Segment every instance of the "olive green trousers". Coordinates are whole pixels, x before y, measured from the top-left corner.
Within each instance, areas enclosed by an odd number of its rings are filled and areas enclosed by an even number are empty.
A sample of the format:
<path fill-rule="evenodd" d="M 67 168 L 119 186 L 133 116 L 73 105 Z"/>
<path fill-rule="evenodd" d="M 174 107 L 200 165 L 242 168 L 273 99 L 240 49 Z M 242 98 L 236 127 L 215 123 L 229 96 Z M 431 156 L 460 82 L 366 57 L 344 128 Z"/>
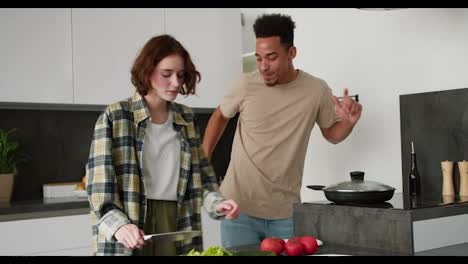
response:
<path fill-rule="evenodd" d="M 160 233 L 172 232 L 176 231 L 177 201 L 149 200 L 147 200 L 147 216 L 144 228 L 145 235 Z M 176 256 L 176 251 L 175 242 L 161 242 L 159 243 L 151 240 L 147 240 L 144 247 L 141 251 L 141 255 L 146 256 Z"/>

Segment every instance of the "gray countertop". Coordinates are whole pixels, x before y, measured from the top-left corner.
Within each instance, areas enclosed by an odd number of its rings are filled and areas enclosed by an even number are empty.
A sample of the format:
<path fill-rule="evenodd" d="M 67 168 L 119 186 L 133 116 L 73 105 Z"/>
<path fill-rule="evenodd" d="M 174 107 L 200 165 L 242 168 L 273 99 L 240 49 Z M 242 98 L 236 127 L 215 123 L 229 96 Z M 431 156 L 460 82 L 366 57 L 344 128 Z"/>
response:
<path fill-rule="evenodd" d="M 85 214 L 89 213 L 89 203 L 87 197 L 61 197 L 59 198 L 45 198 L 41 200 L 36 200 L 12 202 L 7 204 L 0 204 L 0 222 L 5 221 L 9 221 L 30 219 L 51 217 L 72 215 Z"/>
<path fill-rule="evenodd" d="M 314 204 L 336 206 L 346 206 L 370 208 L 376 208 L 398 210 L 404 210 L 408 212 L 412 215 L 413 221 L 417 221 L 463 214 L 468 214 L 468 200 L 463 198 L 462 200 L 459 196 L 454 196 L 453 201 L 444 201 L 442 196 L 428 196 L 417 198 L 416 206 L 412 207 L 408 205 L 405 205 L 404 198 L 402 193 L 395 193 L 392 199 L 384 203 L 376 204 L 353 204 L 345 205 L 347 204 L 340 205 L 327 200 L 315 201 L 305 201 L 304 204 Z"/>
<path fill-rule="evenodd" d="M 315 235 L 325 242 L 341 244 L 351 246 L 357 246 L 357 249 L 377 248 L 394 252 L 403 252 L 402 254 L 420 255 L 425 254 L 439 254 L 436 252 L 447 252 L 448 255 L 454 254 L 454 249 L 463 252 L 457 249 L 460 247 L 450 248 L 439 248 L 429 252 L 414 252 L 414 235 L 413 224 L 418 221 L 450 216 L 468 214 L 468 205 L 466 202 L 441 205 L 429 207 L 423 207 L 412 209 L 405 209 L 397 206 L 387 207 L 379 207 L 363 205 L 338 205 L 327 202 L 308 202 L 310 203 L 295 204 L 293 213 L 295 235 L 300 236 L 310 234 Z M 385 255 L 394 254 L 390 252 L 384 252 L 381 254 L 377 252 L 375 255 Z M 334 247 L 331 251 L 335 251 Z"/>

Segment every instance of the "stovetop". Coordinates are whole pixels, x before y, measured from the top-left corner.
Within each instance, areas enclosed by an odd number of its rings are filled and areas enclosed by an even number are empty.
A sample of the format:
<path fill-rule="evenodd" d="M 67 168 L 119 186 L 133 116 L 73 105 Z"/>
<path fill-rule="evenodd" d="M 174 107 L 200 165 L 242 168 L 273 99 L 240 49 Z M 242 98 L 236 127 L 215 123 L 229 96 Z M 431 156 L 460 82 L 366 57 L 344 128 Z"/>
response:
<path fill-rule="evenodd" d="M 450 196 L 433 196 L 435 195 L 430 196 L 426 195 L 427 196 L 414 197 L 412 198 L 403 196 L 403 193 L 395 193 L 392 199 L 388 200 L 387 202 L 375 204 L 337 204 L 333 202 L 327 200 L 321 201 L 307 202 L 310 203 L 320 204 L 341 205 L 345 205 L 363 207 L 381 208 L 396 209 L 413 209 L 434 207 L 453 204 L 468 203 L 468 197 Z"/>

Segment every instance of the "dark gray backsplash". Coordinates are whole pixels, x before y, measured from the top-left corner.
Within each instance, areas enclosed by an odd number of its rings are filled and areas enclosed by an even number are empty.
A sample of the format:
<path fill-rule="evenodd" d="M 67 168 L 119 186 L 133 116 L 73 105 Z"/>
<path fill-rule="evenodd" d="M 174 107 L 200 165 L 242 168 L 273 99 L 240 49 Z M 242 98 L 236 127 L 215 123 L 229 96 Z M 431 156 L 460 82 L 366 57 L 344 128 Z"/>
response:
<path fill-rule="evenodd" d="M 104 106 L 52 104 L 4 103 L 0 103 L 0 128 L 5 129 L 17 128 L 17 132 L 15 136 L 20 146 L 20 153 L 27 155 L 27 161 L 18 165 L 18 173 L 15 178 L 12 201 L 42 199 L 42 185 L 48 183 L 71 182 L 79 182 L 85 173 L 85 164 L 88 156 L 90 144 L 95 123 Z"/>
<path fill-rule="evenodd" d="M 418 169 L 421 176 L 421 196 L 434 195 L 441 195 L 442 189 L 442 174 L 440 162 L 446 160 L 455 161 L 468 160 L 468 88 L 450 90 L 404 95 L 400 96 L 401 147 L 402 159 L 403 190 L 406 195 L 408 192 L 408 185 L 407 178 L 409 174 L 410 168 L 411 141 L 413 141 L 417 158 Z M 456 195 L 458 194 L 459 186 L 459 175 L 457 163 L 454 166 L 454 178 Z"/>
<path fill-rule="evenodd" d="M 105 106 L 99 105 L 51 104 L 23 103 L 5 103 L 0 103 L 0 128 L 7 130 L 17 128 L 15 139 L 20 143 L 20 151 L 28 156 L 28 161 L 18 166 L 18 173 L 15 178 L 12 202 L 18 201 L 42 199 L 42 185 L 48 183 L 71 182 L 79 182 L 84 175 L 95 122 Z M 230 159 L 231 145 L 238 117 L 232 119 L 214 151 L 212 163 L 218 177 L 223 178 Z M 194 108 L 197 124 L 203 136 L 206 124 L 214 109 L 210 108 Z"/>

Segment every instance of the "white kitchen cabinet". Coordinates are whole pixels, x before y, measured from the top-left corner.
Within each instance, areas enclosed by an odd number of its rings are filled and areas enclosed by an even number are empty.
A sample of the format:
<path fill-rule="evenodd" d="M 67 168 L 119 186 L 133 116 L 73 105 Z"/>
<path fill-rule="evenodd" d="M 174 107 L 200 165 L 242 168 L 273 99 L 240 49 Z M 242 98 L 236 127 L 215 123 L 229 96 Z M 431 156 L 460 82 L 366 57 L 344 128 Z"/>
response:
<path fill-rule="evenodd" d="M 419 252 L 449 246 L 466 243 L 468 243 L 468 230 L 465 225 L 468 221 L 468 214 L 464 214 L 462 215 L 458 215 L 442 217 L 413 222 L 413 231 L 414 251 Z"/>
<path fill-rule="evenodd" d="M 130 70 L 136 56 L 148 39 L 155 35 L 166 33 L 174 35 L 189 51 L 202 76 L 202 80 L 198 87 L 197 96 L 179 97 L 178 101 L 194 107 L 215 107 L 235 79 L 237 79 L 242 69 L 241 55 L 242 51 L 240 9 L 208 9 L 118 8 L 104 8 L 94 9 L 80 8 L 34 9 L 0 9 L 0 33 L 2 37 L 0 44 L 0 55 L 2 59 L 0 66 L 0 101 L 52 103 L 97 104 L 106 105 L 130 96 L 135 91 L 130 79 Z"/>
<path fill-rule="evenodd" d="M 83 215 L 79 215 L 55 217 L 13 221 L 0 222 L 0 255 L 15 256 L 54 255 L 69 255 L 73 256 L 84 255 L 92 255 L 92 238 L 91 223 L 89 213 Z"/>
<path fill-rule="evenodd" d="M 71 20 L 71 8 L 38 9 L 30 8 L 20 8 L 18 9 L 0 9 L 0 33 L 1 37 L 0 46 L 0 101 L 19 102 L 64 103 L 73 103 Z"/>
<path fill-rule="evenodd" d="M 167 8 L 166 11 L 166 32 L 172 35 L 180 41 L 190 53 L 194 62 L 202 76 L 201 81 L 197 86 L 197 96 L 190 96 L 188 97 L 178 96 L 177 101 L 192 107 L 215 107 L 219 104 L 222 97 L 242 72 L 242 46 L 241 23 L 241 16 L 239 8 L 230 8 L 220 9 L 216 8 L 178 9 Z"/>
<path fill-rule="evenodd" d="M 31 256 L 92 256 L 92 247 L 82 247 L 78 248 L 74 248 L 59 250 L 50 251 L 31 254 Z"/>
<path fill-rule="evenodd" d="M 165 30 L 164 9 L 114 8 L 105 8 L 93 9 L 82 8 L 72 9 L 73 45 L 74 99 L 76 104 L 109 104 L 131 96 L 134 91 L 130 78 L 130 70 L 137 53 L 152 36 L 162 34 Z"/>

